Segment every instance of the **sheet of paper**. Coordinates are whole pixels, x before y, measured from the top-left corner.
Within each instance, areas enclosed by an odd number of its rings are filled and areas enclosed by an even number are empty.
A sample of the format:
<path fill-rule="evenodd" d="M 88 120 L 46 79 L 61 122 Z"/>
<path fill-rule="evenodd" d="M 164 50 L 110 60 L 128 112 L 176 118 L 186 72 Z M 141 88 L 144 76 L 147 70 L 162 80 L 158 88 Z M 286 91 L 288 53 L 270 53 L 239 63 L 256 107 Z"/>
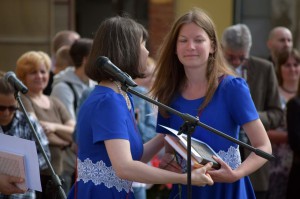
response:
<path fill-rule="evenodd" d="M 34 141 L 23 139 L 17 137 L 6 135 L 2 133 L 0 133 L 0 151 L 8 152 L 18 154 L 24 155 L 25 171 L 27 178 L 27 184 L 28 188 L 34 190 L 38 191 L 42 191 L 40 179 L 40 175 L 38 159 L 36 146 Z"/>

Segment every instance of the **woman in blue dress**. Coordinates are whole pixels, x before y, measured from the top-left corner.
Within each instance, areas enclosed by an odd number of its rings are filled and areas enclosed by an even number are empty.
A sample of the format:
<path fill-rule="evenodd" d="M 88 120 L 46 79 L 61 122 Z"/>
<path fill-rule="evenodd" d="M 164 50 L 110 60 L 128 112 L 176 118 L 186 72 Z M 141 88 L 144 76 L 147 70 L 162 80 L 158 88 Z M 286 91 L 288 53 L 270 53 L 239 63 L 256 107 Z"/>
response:
<path fill-rule="evenodd" d="M 171 30 L 165 39 L 160 51 L 156 70 L 157 74 L 152 91 L 155 98 L 159 101 L 183 113 L 187 113 L 194 116 L 198 116 L 201 122 L 223 132 L 228 135 L 237 139 L 240 126 L 245 130 L 252 144 L 252 146 L 268 153 L 271 153 L 271 146 L 266 132 L 260 120 L 251 97 L 247 84 L 242 78 L 235 77 L 233 73 L 225 63 L 224 59 L 221 53 L 213 21 L 209 17 L 203 10 L 195 8 L 190 11 L 179 18 L 174 24 Z M 219 170 L 209 170 L 208 172 L 214 181 L 214 186 L 198 187 L 192 186 L 192 198 L 227 199 L 240 199 L 255 198 L 251 184 L 247 175 L 253 172 L 263 165 L 267 160 L 260 157 L 253 153 L 242 163 L 241 160 L 238 145 L 203 128 L 198 126 L 192 136 L 207 143 L 217 152 L 218 156 L 213 158 L 222 165 Z M 164 133 L 169 132 L 158 125 L 163 125 L 178 130 L 183 123 L 182 119 L 163 110 L 159 110 L 157 125 L 157 132 Z M 162 165 L 172 165 L 171 170 L 175 168 L 178 163 L 184 172 L 186 163 L 182 159 L 172 158 L 174 151 L 170 146 L 166 145 L 166 154 L 165 156 L 168 161 L 163 161 Z M 187 194 L 187 188 L 185 185 L 173 184 L 170 198 L 186 198 Z M 174 160 L 174 162 L 169 162 L 169 160 Z"/>
<path fill-rule="evenodd" d="M 106 56 L 123 71 L 127 73 L 133 78 L 142 77 L 143 72 L 146 68 L 146 61 L 149 53 L 145 46 L 145 42 L 148 36 L 146 30 L 139 24 L 129 18 L 116 16 L 108 19 L 102 22 L 95 36 L 91 52 L 85 69 L 87 76 L 99 83 L 90 94 L 81 107 L 78 114 L 77 125 L 78 158 L 77 161 L 77 178 L 67 198 L 90 199 L 94 199 L 103 198 L 108 199 L 113 198 L 117 199 L 134 198 L 132 191 L 132 181 L 146 183 L 157 184 L 174 183 L 187 184 L 187 175 L 168 171 L 150 166 L 146 164 L 163 146 L 163 135 L 158 135 L 143 145 L 142 138 L 138 131 L 134 117 L 134 108 L 132 105 L 132 95 L 121 90 L 121 86 L 119 81 L 114 81 L 112 76 L 105 71 L 102 62 L 106 59 L 99 59 L 99 56 Z M 209 163 L 203 167 L 194 171 L 192 175 L 192 183 L 197 186 L 212 185 L 213 181 L 207 173 L 207 170 L 211 168 L 211 164 Z"/>

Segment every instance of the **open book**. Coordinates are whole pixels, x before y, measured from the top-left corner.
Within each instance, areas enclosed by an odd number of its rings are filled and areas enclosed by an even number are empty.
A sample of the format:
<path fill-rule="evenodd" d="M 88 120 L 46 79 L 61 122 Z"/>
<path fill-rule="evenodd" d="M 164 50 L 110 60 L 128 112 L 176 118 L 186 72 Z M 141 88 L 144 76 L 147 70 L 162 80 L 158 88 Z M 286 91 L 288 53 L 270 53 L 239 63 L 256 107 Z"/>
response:
<path fill-rule="evenodd" d="M 27 191 L 28 188 L 26 179 L 25 168 L 24 159 L 24 155 L 21 155 L 9 152 L 1 151 L 0 152 L 0 173 L 5 174 L 11 176 L 20 177 L 24 179 L 25 181 L 21 183 L 15 184 L 22 190 Z"/>
<path fill-rule="evenodd" d="M 220 164 L 213 159 L 212 157 L 213 155 L 218 157 L 217 153 L 209 146 L 205 143 L 201 141 L 194 138 L 191 138 L 191 155 L 192 153 L 191 161 L 191 165 L 194 167 L 200 167 L 198 166 L 204 165 L 209 162 L 213 162 L 213 168 L 218 169 L 220 168 Z M 165 139 L 176 151 L 179 154 L 186 160 L 187 160 L 187 135 L 184 134 L 178 135 L 178 131 L 168 127 L 161 125 L 159 125 L 173 133 L 172 134 L 174 135 L 168 135 L 168 133 L 165 137 Z"/>

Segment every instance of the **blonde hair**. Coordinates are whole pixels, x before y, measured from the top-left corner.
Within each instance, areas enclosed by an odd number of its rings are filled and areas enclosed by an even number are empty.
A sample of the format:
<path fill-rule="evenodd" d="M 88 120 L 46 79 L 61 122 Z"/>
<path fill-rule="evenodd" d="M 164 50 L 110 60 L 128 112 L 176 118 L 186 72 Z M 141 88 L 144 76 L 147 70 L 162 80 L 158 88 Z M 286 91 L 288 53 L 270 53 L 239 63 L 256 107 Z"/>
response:
<path fill-rule="evenodd" d="M 49 55 L 44 52 L 40 51 L 31 51 L 24 53 L 17 61 L 16 67 L 16 71 L 15 71 L 17 76 L 21 81 L 25 83 L 25 78 L 27 74 L 31 72 L 36 70 L 41 64 L 44 64 L 46 66 L 46 70 L 49 72 L 51 68 L 51 60 L 49 56 Z"/>

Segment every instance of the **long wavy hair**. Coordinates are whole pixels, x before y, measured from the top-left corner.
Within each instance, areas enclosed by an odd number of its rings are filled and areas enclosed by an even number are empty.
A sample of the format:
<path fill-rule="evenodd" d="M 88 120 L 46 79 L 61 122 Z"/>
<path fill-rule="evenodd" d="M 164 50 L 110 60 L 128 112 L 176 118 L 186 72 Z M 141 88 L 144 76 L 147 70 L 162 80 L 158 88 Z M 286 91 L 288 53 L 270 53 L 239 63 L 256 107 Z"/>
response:
<path fill-rule="evenodd" d="M 187 80 L 185 73 L 183 64 L 179 60 L 176 54 L 175 55 L 178 35 L 182 26 L 186 24 L 193 23 L 202 28 L 207 33 L 215 52 L 209 55 L 207 64 L 206 77 L 208 81 L 208 87 L 204 102 L 199 108 L 200 110 L 205 108 L 212 98 L 218 86 L 220 76 L 227 74 L 234 75 L 233 71 L 227 65 L 222 53 L 217 37 L 215 25 L 208 15 L 202 10 L 198 8 L 194 8 L 176 20 L 170 31 L 166 36 L 159 50 L 156 71 L 157 76 L 151 91 L 153 93 L 153 97 L 163 104 L 169 105 L 174 97 L 182 91 Z M 165 110 L 160 110 L 161 114 L 167 117 L 168 115 Z"/>

